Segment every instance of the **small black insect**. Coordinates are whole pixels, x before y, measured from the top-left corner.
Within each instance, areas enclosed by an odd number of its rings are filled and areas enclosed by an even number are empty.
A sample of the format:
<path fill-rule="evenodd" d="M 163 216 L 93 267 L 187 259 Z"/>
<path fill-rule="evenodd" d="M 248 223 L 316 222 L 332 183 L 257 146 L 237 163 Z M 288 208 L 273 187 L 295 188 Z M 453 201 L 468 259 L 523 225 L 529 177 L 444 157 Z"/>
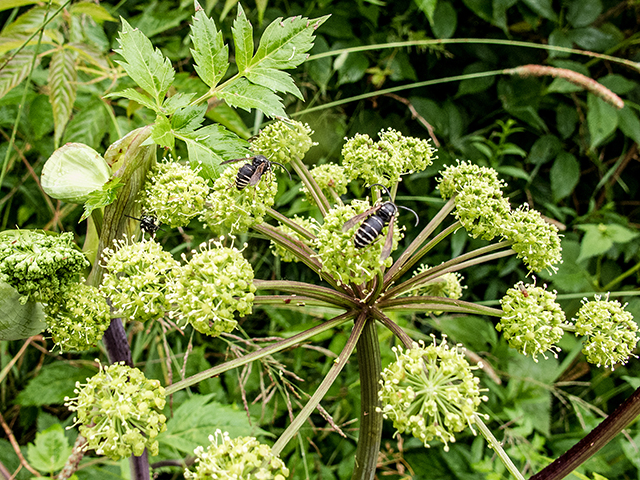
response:
<path fill-rule="evenodd" d="M 362 223 L 356 232 L 354 238 L 354 244 L 357 249 L 362 248 L 372 243 L 381 233 L 383 228 L 387 225 L 389 226 L 382 252 L 380 257 L 384 260 L 390 255 L 393 241 L 393 237 L 394 217 L 397 215 L 398 207 L 411 211 L 416 217 L 416 227 L 419 222 L 419 218 L 415 211 L 407 207 L 395 205 L 392 201 L 387 201 L 373 207 L 362 213 L 355 216 L 346 222 L 343 227 L 343 231 L 347 231 L 361 221 Z M 391 197 L 389 190 L 384 186 L 380 184 L 372 184 L 380 186 L 384 189 L 389 197 Z"/>
<path fill-rule="evenodd" d="M 137 218 L 129 215 L 124 215 L 127 217 L 136 220 L 140 222 L 140 229 L 149 234 L 153 236 L 160 228 L 158 221 L 157 223 L 157 219 L 154 215 L 148 214 L 144 214 L 141 218 Z"/>
<path fill-rule="evenodd" d="M 291 176 L 286 168 L 282 164 L 268 160 L 264 155 L 255 155 L 257 156 L 247 158 L 235 159 L 221 162 L 221 164 L 233 163 L 243 161 L 252 160 L 252 162 L 241 166 L 236 177 L 235 184 L 238 191 L 242 190 L 249 185 L 252 186 L 256 185 L 264 174 L 271 171 L 272 164 L 278 165 L 288 172 L 290 179 Z"/>

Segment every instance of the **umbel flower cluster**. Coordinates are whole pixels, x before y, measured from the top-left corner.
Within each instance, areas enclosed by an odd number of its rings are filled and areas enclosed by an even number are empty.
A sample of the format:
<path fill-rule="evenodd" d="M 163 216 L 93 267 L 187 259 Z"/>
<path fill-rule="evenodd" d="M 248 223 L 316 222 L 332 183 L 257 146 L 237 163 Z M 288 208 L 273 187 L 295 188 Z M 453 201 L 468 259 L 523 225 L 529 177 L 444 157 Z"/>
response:
<path fill-rule="evenodd" d="M 408 432 L 423 442 L 425 447 L 429 447 L 429 442 L 435 439 L 440 440 L 447 452 L 449 442 L 455 442 L 455 434 L 476 423 L 477 410 L 480 403 L 489 399 L 480 394 L 479 379 L 473 375 L 472 370 L 479 367 L 471 367 L 464 357 L 463 350 L 460 346 L 449 347 L 445 336 L 438 345 L 434 336 L 432 345 L 425 346 L 424 342 L 414 343 L 411 349 L 403 350 L 400 346 L 392 347 L 397 359 L 383 371 L 380 386 L 379 397 L 383 406 L 380 410 L 385 418 L 391 419 L 398 433 Z"/>
<path fill-rule="evenodd" d="M 289 476 L 289 471 L 281 459 L 273 455 L 269 446 L 261 443 L 254 437 L 242 437 L 231 439 L 228 433 L 217 430 L 214 435 L 209 436 L 210 445 L 205 449 L 201 445 L 195 449 L 196 463 L 195 471 L 185 470 L 184 474 L 185 478 L 191 478 L 201 480 L 213 479 L 284 480 Z"/>
<path fill-rule="evenodd" d="M 152 455 L 158 455 L 157 435 L 166 429 L 166 418 L 162 413 L 165 403 L 165 391 L 158 380 L 147 379 L 140 370 L 126 366 L 123 362 L 106 366 L 100 365 L 100 371 L 84 384 L 76 383 L 76 398 L 65 397 L 65 404 L 75 415 L 74 426 L 78 425 L 80 433 L 87 439 L 86 449 L 95 449 L 98 454 L 105 455 L 115 460 L 133 455 L 140 456 L 146 447 Z"/>

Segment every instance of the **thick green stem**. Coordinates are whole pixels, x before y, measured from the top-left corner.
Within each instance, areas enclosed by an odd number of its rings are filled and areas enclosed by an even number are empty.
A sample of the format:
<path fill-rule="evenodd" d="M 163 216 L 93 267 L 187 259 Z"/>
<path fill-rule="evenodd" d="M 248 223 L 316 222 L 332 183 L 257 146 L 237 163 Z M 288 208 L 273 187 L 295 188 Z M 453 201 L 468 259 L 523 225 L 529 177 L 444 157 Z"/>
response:
<path fill-rule="evenodd" d="M 291 439 L 296 435 L 300 428 L 316 408 L 348 361 L 363 331 L 368 316 L 366 311 L 362 311 L 355 322 L 354 326 L 345 346 L 320 385 L 304 407 L 278 439 L 272 447 L 272 454 L 279 455 Z"/>
<path fill-rule="evenodd" d="M 382 413 L 377 411 L 380 404 L 378 396 L 379 382 L 381 375 L 381 366 L 380 349 L 376 327 L 376 321 L 370 317 L 366 322 L 361 336 L 357 344 L 357 353 L 360 383 L 361 400 L 360 426 L 355 461 L 355 465 L 352 480 L 369 480 L 374 478 L 376 470 L 377 460 L 381 442 L 383 418 Z"/>
<path fill-rule="evenodd" d="M 226 362 L 221 365 L 208 369 L 169 386 L 165 389 L 166 395 L 170 395 L 185 388 L 187 388 L 209 378 L 217 376 L 227 371 L 244 365 L 290 347 L 307 340 L 318 334 L 331 329 L 353 318 L 354 312 L 347 312 L 343 314 L 319 325 L 294 336 L 258 350 L 242 357 Z"/>
<path fill-rule="evenodd" d="M 311 195 L 324 218 L 331 207 L 327 199 L 311 174 L 302 161 L 297 157 L 292 160 L 291 163 L 295 170 L 298 174 L 310 195 Z"/>

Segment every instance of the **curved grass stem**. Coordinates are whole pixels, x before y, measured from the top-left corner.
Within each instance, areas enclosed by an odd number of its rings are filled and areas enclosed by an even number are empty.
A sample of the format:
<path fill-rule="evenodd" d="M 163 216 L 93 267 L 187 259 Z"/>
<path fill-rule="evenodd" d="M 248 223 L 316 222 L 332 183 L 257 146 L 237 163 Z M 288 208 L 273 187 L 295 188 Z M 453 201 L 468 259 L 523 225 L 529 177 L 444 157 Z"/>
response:
<path fill-rule="evenodd" d="M 300 428 L 316 408 L 336 379 L 341 370 L 343 369 L 353 352 L 364 329 L 367 319 L 367 311 L 362 311 L 355 322 L 354 326 L 344 348 L 319 386 L 307 403 L 274 444 L 271 451 L 275 455 L 279 455 L 291 439 L 296 435 Z"/>

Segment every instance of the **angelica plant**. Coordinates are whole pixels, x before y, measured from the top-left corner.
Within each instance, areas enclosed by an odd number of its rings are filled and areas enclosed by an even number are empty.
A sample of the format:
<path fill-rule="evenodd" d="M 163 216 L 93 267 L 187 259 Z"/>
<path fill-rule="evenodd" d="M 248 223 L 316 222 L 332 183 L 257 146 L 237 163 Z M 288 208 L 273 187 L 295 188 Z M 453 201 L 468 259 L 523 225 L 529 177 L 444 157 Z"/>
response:
<path fill-rule="evenodd" d="M 430 168 L 436 153 L 430 142 L 387 127 L 375 139 L 359 134 L 345 141 L 340 164 L 327 163 L 309 171 L 303 157 L 314 144 L 309 125 L 283 118 L 264 128 L 250 146 L 219 124 L 203 125 L 208 100 L 216 96 L 236 108 L 258 108 L 269 117 L 284 116 L 278 93 L 301 94 L 283 70 L 300 65 L 312 44 L 314 30 L 326 20 L 296 17 L 271 23 L 254 54 L 250 25 L 240 7 L 234 28 L 237 74 L 222 82 L 228 65 L 228 50 L 215 24 L 197 5 L 191 33 L 196 72 L 209 89 L 204 95 L 167 95 L 175 74 L 169 61 L 140 32 L 124 22 L 119 38 L 119 64 L 139 87 L 110 94 L 137 102 L 157 114 L 155 124 L 128 133 L 94 163 L 100 166 L 96 189 L 80 197 L 74 184 L 68 193 L 57 188 L 50 194 L 82 202 L 99 234 L 98 254 L 85 286 L 75 286 L 54 302 L 59 290 L 82 281 L 79 272 L 88 261 L 68 244 L 60 257 L 57 245 L 3 241 L 0 245 L 0 272 L 26 299 L 44 302 L 51 321 L 50 330 L 61 348 L 79 348 L 78 336 L 95 345 L 101 334 L 111 365 L 103 366 L 66 401 L 87 444 L 80 448 L 116 459 L 133 457 L 133 478 L 144 478 L 149 469 L 145 454 L 157 455 L 167 416 L 165 398 L 225 372 L 264 359 L 341 326 L 351 330 L 343 348 L 316 389 L 271 447 L 252 437 L 231 438 L 219 431 L 195 450 L 196 464 L 185 472 L 185 478 L 253 478 L 281 480 L 290 474 L 281 454 L 321 402 L 355 351 L 360 379 L 361 413 L 353 479 L 372 479 L 375 475 L 384 418 L 391 420 L 398 433 L 408 432 L 426 446 L 441 446 L 446 450 L 466 428 L 484 435 L 515 477 L 523 478 L 483 423 L 485 390 L 474 373 L 478 368 L 464 358 L 464 347 L 434 336 L 429 346 L 416 341 L 393 319 L 418 312 L 457 313 L 494 317 L 505 339 L 520 353 L 534 357 L 560 351 L 556 344 L 566 330 L 586 337 L 586 360 L 609 367 L 627 360 L 637 342 L 635 325 L 619 303 L 599 300 L 585 303 L 574 323 L 567 323 L 552 291 L 521 283 L 508 291 L 497 309 L 464 300 L 460 271 L 514 255 L 532 272 L 553 271 L 562 259 L 559 232 L 531 207 L 511 205 L 496 171 L 463 161 L 443 168 L 438 187 L 445 202 L 439 213 L 423 223 L 411 243 L 404 242 L 406 218 L 398 211 L 371 229 L 369 241 L 355 243 L 361 224 L 381 211 L 383 192 L 394 202 L 402 177 Z M 217 337 L 237 329 L 239 319 L 264 306 L 286 309 L 318 306 L 337 313 L 333 318 L 283 339 L 272 339 L 262 348 L 164 386 L 135 369 L 124 323 L 140 321 Z M 237 188 L 238 174 L 254 154 L 288 166 L 300 177 L 303 194 L 320 215 L 289 218 L 273 208 L 278 190 L 276 171 L 257 172 L 256 180 Z M 135 220 L 142 208 L 169 227 L 180 228 L 196 218 L 211 231 L 212 238 L 177 259 L 153 239 L 140 238 Z M 318 283 L 257 278 L 238 236 L 248 231 L 268 241 L 282 262 L 296 261 L 312 270 Z M 429 252 L 460 228 L 489 244 L 427 268 Z M 171 159 L 157 163 L 157 147 L 173 150 L 177 141 L 186 144 L 190 168 Z M 379 330 L 386 327 L 394 336 L 395 361 L 382 369 Z M 355 182 L 371 191 L 369 198 L 351 198 L 348 182 Z M 79 181 L 61 168 L 53 185 Z M 111 179 L 104 179 L 104 165 L 110 166 Z M 79 153 L 68 147 L 62 154 Z"/>

